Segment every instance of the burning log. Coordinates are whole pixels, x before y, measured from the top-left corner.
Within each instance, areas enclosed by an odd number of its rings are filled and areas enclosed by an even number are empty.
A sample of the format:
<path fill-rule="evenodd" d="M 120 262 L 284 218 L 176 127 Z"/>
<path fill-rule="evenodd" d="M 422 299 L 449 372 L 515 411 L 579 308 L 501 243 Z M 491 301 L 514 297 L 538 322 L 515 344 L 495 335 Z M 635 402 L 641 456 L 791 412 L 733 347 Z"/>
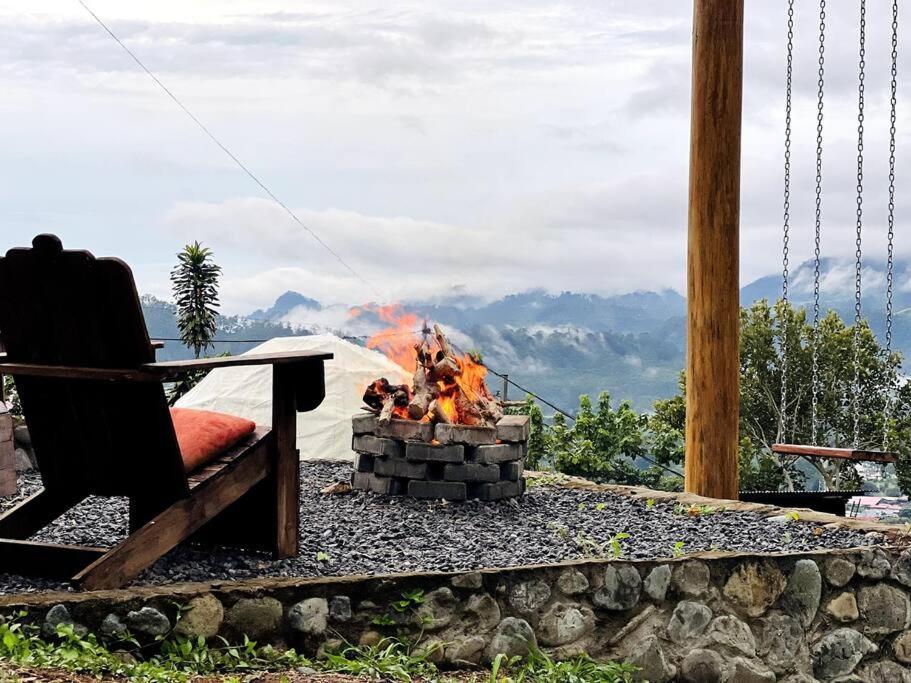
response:
<path fill-rule="evenodd" d="M 452 347 L 439 326 L 434 324 L 432 337 L 428 329 L 420 341 L 414 345 L 416 365 L 412 388 L 405 385 L 392 385 L 384 378 L 380 378 L 367 387 L 363 401 L 378 414 L 378 423 L 388 423 L 393 417 L 435 423 L 493 426 L 502 416 L 502 410 L 491 394 L 484 381 L 487 371 L 479 361 L 467 355 L 460 357 L 454 354 Z"/>

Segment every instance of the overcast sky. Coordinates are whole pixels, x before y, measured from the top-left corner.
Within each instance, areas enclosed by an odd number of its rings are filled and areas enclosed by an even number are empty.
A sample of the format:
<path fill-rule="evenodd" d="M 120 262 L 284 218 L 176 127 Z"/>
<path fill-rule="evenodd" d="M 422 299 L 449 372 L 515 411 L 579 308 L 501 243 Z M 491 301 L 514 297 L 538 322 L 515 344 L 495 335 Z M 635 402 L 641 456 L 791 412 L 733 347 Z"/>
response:
<path fill-rule="evenodd" d="M 535 287 L 603 293 L 684 286 L 691 4 L 683 0 L 464 0 L 295 2 L 291 0 L 86 0 L 169 87 L 316 232 L 389 300 L 465 292 L 494 296 Z M 213 248 L 225 271 L 223 302 L 228 312 L 247 312 L 291 288 L 324 301 L 355 303 L 378 298 L 280 210 L 212 144 L 73 0 L 0 0 L 0 216 L 4 246 L 27 243 L 36 232 L 56 231 L 67 245 L 128 259 L 143 291 L 168 297 L 168 272 L 181 245 L 197 238 Z M 744 114 L 742 280 L 779 270 L 786 0 L 754 0 L 747 3 Z M 843 256 L 853 251 L 856 108 L 857 2 L 829 3 L 824 253 Z M 868 0 L 866 248 L 872 259 L 884 256 L 890 6 L 885 0 Z M 798 0 L 795 75 L 793 247 L 795 260 L 810 257 L 815 133 L 816 3 Z M 907 89 L 899 86 L 898 252 L 911 252 L 904 230 L 911 165 Z M 906 49 L 899 66 L 902 78 L 911 64 Z"/>

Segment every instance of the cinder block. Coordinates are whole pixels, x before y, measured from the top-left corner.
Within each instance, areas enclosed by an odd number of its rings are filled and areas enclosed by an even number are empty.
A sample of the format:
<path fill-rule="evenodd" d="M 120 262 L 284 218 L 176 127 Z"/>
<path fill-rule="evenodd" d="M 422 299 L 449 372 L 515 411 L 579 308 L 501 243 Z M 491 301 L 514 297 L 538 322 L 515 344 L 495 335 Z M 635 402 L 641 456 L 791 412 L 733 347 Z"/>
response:
<path fill-rule="evenodd" d="M 476 463 L 466 463 L 462 464 L 450 464 L 445 466 L 443 478 L 447 481 L 480 482 L 497 482 L 500 478 L 500 468 L 496 465 L 487 465 Z"/>
<path fill-rule="evenodd" d="M 467 499 L 467 485 L 463 482 L 448 482 L 412 480 L 408 482 L 408 495 L 416 498 L 429 499 L 443 499 L 453 501 L 459 501 Z"/>
<path fill-rule="evenodd" d="M 3 469 L 0 469 L 0 497 L 11 496 L 17 492 L 17 485 L 16 472 L 14 468 L 7 468 Z"/>
<path fill-rule="evenodd" d="M 524 493 L 524 478 L 517 481 L 502 481 L 494 483 L 489 483 L 477 484 L 472 487 L 471 494 L 473 498 L 477 498 L 484 501 L 491 501 L 517 497 Z"/>
<path fill-rule="evenodd" d="M 525 442 L 529 439 L 530 433 L 530 417 L 526 415 L 506 415 L 497 424 L 497 438 L 502 441 L 511 442 Z"/>
<path fill-rule="evenodd" d="M 401 457 L 403 453 L 403 445 L 400 441 L 368 435 L 353 436 L 352 445 L 354 451 L 380 456 Z"/>
<path fill-rule="evenodd" d="M 385 477 L 380 477 L 370 473 L 353 472 L 351 480 L 352 488 L 371 491 L 379 494 L 395 496 L 405 494 L 405 482 L 400 479 Z"/>
<path fill-rule="evenodd" d="M 353 416 L 352 419 L 352 429 L 354 435 L 369 434 L 374 434 L 376 427 L 376 416 L 368 413 L 361 413 Z"/>
<path fill-rule="evenodd" d="M 497 432 L 495 427 L 472 426 L 449 424 L 436 424 L 435 437 L 441 444 L 455 444 L 457 443 L 472 446 L 487 444 L 496 444 Z"/>
<path fill-rule="evenodd" d="M 499 467 L 499 479 L 506 481 L 518 481 L 522 476 L 524 472 L 523 460 L 501 463 Z"/>
<path fill-rule="evenodd" d="M 482 464 L 499 464 L 505 462 L 515 461 L 524 458 L 526 451 L 526 445 L 521 443 L 501 443 L 503 444 L 485 445 L 479 446 L 473 449 L 469 459 Z"/>
<path fill-rule="evenodd" d="M 432 424 L 411 420 L 394 418 L 384 423 L 378 420 L 374 434 L 379 437 L 385 437 L 405 441 L 418 441 L 429 442 L 433 440 L 434 429 Z"/>
<path fill-rule="evenodd" d="M 364 472 L 368 473 L 374 471 L 374 466 L 375 458 L 373 455 L 365 453 L 355 453 L 353 467 L 356 472 Z"/>
<path fill-rule="evenodd" d="M 465 461 L 465 448 L 461 445 L 439 445 L 427 443 L 408 442 L 405 447 L 405 456 L 407 460 L 422 462 L 447 463 L 460 463 Z"/>
<path fill-rule="evenodd" d="M 427 464 L 410 462 L 404 459 L 388 457 L 389 458 L 380 458 L 375 461 L 374 468 L 374 473 L 379 476 L 396 477 L 411 479 L 427 479 Z"/>

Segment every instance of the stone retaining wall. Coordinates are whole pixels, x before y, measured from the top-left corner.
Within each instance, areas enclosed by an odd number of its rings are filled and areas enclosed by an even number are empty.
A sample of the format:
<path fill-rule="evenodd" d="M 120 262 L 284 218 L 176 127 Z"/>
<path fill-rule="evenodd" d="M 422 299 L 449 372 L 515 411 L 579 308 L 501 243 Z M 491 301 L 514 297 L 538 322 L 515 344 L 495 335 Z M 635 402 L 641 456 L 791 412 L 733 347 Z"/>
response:
<path fill-rule="evenodd" d="M 192 584 L 91 593 L 0 597 L 0 612 L 28 609 L 31 617 L 50 626 L 68 620 L 114 641 L 126 630 L 150 640 L 173 627 L 176 602 L 191 607 L 176 628 L 185 635 L 238 639 L 243 633 L 258 641 L 315 652 L 344 640 L 372 644 L 387 634 L 421 634 L 439 664 L 455 666 L 490 661 L 497 653 L 522 654 L 531 642 L 561 658 L 584 652 L 597 658 L 629 660 L 642 668 L 642 677 L 656 683 L 673 680 L 753 682 L 770 681 L 911 681 L 911 551 L 864 549 L 783 555 L 711 554 L 658 562 L 593 561 L 459 574 L 415 574 L 380 577 L 342 577 L 307 580 L 276 579 L 206 585 Z"/>
<path fill-rule="evenodd" d="M 15 463 L 15 452 L 13 430 L 13 420 L 2 401 L 0 401 L 0 496 L 9 496 L 15 494 L 17 490 L 17 485 Z"/>

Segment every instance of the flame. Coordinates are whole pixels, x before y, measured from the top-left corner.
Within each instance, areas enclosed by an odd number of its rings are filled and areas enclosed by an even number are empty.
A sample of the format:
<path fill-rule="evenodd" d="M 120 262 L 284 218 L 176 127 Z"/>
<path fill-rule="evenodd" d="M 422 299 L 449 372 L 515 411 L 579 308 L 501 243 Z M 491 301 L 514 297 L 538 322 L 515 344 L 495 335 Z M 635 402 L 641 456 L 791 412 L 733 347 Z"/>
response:
<path fill-rule="evenodd" d="M 398 304 L 382 306 L 369 304 L 364 306 L 351 308 L 348 315 L 356 317 L 368 312 L 376 314 L 382 321 L 390 324 L 391 326 L 371 336 L 366 343 L 367 348 L 378 350 L 412 374 L 417 369 L 417 361 L 414 347 L 418 340 L 418 336 L 415 331 L 419 324 L 418 315 L 404 311 Z"/>
<path fill-rule="evenodd" d="M 369 304 L 350 309 L 349 316 L 356 317 L 370 312 L 391 326 L 371 336 L 366 343 L 367 348 L 378 350 L 409 372 L 414 373 L 418 368 L 417 345 L 421 342 L 417 329 L 421 326 L 419 315 L 406 311 L 398 304 L 383 306 Z M 472 425 L 478 422 L 478 416 L 470 412 L 471 405 L 480 398 L 494 400 L 485 380 L 488 369 L 469 354 L 453 355 L 460 371 L 449 382 L 442 380 L 438 381 L 439 394 L 436 398 L 436 410 L 442 411 L 451 423 Z M 394 415 L 408 419 L 407 407 L 395 406 Z M 456 400 L 460 391 L 467 401 Z M 428 413 L 422 421 L 426 422 L 432 419 Z"/>

